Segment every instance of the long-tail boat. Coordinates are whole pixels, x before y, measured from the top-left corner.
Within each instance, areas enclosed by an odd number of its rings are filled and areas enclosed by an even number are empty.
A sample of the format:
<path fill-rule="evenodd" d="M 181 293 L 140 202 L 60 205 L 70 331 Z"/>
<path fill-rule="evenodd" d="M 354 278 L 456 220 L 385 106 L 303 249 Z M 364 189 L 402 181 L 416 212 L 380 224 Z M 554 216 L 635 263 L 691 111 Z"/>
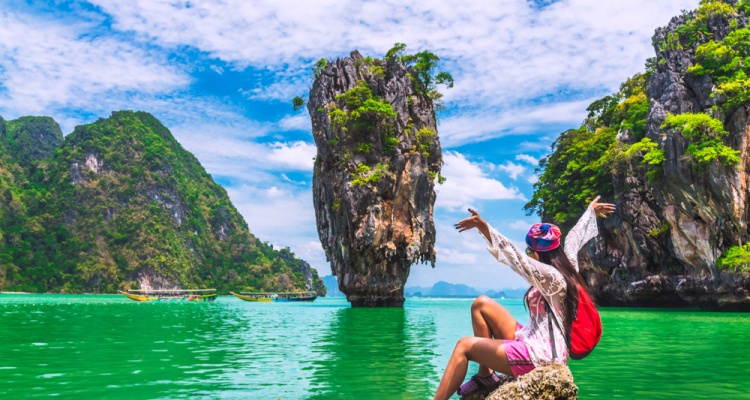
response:
<path fill-rule="evenodd" d="M 139 290 L 117 291 L 121 294 L 132 300 L 141 302 L 148 301 L 182 301 L 205 302 L 213 302 L 218 296 L 215 289 L 173 289 L 169 290 Z"/>
<path fill-rule="evenodd" d="M 283 302 L 285 301 L 310 302 L 314 301 L 317 297 L 316 292 L 288 292 L 286 293 L 278 293 L 274 301 Z"/>
<path fill-rule="evenodd" d="M 309 302 L 314 301 L 317 297 L 316 292 L 284 292 L 280 293 L 262 292 L 241 292 L 238 294 L 230 291 L 230 294 L 242 300 L 256 302 L 276 302 L 299 301 L 305 301 Z"/>
<path fill-rule="evenodd" d="M 230 291 L 229 293 L 234 296 L 240 299 L 245 301 L 258 302 L 272 302 L 275 295 L 274 293 L 269 293 L 247 292 L 241 292 L 238 294 Z"/>

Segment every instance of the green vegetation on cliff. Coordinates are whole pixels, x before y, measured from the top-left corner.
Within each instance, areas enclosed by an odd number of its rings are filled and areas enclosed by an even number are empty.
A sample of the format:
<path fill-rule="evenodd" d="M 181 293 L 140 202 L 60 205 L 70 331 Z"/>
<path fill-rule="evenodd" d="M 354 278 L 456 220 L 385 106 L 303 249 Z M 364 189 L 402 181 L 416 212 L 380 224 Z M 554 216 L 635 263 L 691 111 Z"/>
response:
<path fill-rule="evenodd" d="M 350 182 L 355 186 L 375 184 L 390 171 L 388 162 L 374 160 L 374 154 L 384 154 L 386 160 L 408 139 L 409 145 L 402 149 L 410 153 L 418 153 L 428 159 L 436 148 L 436 131 L 428 127 L 416 128 L 410 115 L 405 126 L 397 126 L 398 116 L 393 106 L 382 96 L 376 94 L 378 82 L 386 78 L 386 69 L 394 63 L 400 64 L 407 70 L 406 74 L 413 87 L 412 95 L 407 97 L 407 106 L 412 107 L 418 93 L 430 106 L 433 116 L 442 96 L 437 89 L 438 84 L 453 87 L 453 79 L 448 72 L 435 72 L 439 58 L 428 50 L 414 54 L 406 54 L 406 44 L 396 43 L 383 59 L 360 56 L 353 61 L 358 74 L 356 85 L 347 91 L 336 96 L 335 100 L 318 108 L 317 112 L 327 114 L 333 135 L 326 140 L 328 144 L 338 148 L 339 160 L 350 167 Z M 443 161 L 441 157 L 429 165 L 428 172 L 432 180 L 442 184 L 446 179 L 438 173 Z M 373 155 L 368 160 L 369 165 L 348 163 L 355 154 Z M 321 58 L 313 69 L 313 78 L 319 78 L 328 61 Z M 295 111 L 306 103 L 298 96 L 292 100 Z M 321 130 L 313 133 L 320 134 Z"/>
<path fill-rule="evenodd" d="M 148 113 L 123 111 L 89 125 L 78 126 L 47 159 L 39 158 L 27 169 L 20 164 L 31 154 L 27 149 L 15 153 L 22 158 L 13 159 L 4 148 L 0 156 L 0 233 L 0 290 L 113 292 L 119 288 L 136 287 L 140 281 L 156 287 L 177 285 L 187 288 L 215 287 L 222 292 L 239 289 L 288 291 L 306 289 L 306 282 L 312 281 L 313 290 L 323 289 L 323 285 L 316 272 L 286 249 L 277 251 L 251 234 L 244 220 L 231 203 L 224 189 L 213 181 L 193 155 L 181 147 L 166 127 Z M 20 119 L 6 123 L 19 132 L 36 132 L 38 119 Z M 33 171 L 33 177 L 27 178 L 26 171 Z"/>
<path fill-rule="evenodd" d="M 529 214 L 536 213 L 544 219 L 557 223 L 565 230 L 569 229 L 581 214 L 589 202 L 598 195 L 613 196 L 612 172 L 640 156 L 647 166 L 663 161 L 654 142 L 645 137 L 647 129 L 648 101 L 645 94 L 650 72 L 634 75 L 621 85 L 619 92 L 593 102 L 586 110 L 590 112 L 583 124 L 577 129 L 572 129 L 562 133 L 552 145 L 552 153 L 540 161 L 539 169 L 542 173 L 538 182 L 534 185 L 535 192 L 532 198 L 524 207 Z M 636 142 L 631 146 L 616 140 L 617 131 L 623 131 Z"/>
<path fill-rule="evenodd" d="M 58 124 L 51 117 L 34 117 L 28 116 L 7 122 L 5 130 L 2 134 L 3 145 L 8 149 L 9 154 L 23 166 L 28 167 L 37 161 L 45 159 L 52 155 L 52 152 L 63 142 L 63 135 Z"/>
<path fill-rule="evenodd" d="M 647 72 L 637 74 L 622 84 L 618 92 L 593 102 L 586 110 L 590 112 L 581 127 L 563 132 L 552 146 L 552 153 L 540 161 L 541 175 L 532 198 L 524 207 L 529 214 L 536 213 L 544 219 L 560 224 L 564 230 L 569 229 L 589 201 L 599 194 L 611 199 L 614 195 L 614 184 L 618 175 L 628 172 L 645 174 L 651 184 L 656 182 L 662 177 L 665 154 L 656 132 L 648 133 L 649 100 L 645 90 L 654 71 L 666 64 L 666 52 L 695 47 L 695 63 L 686 70 L 696 78 L 707 74 L 718 85 L 711 96 L 720 99 L 712 111 L 729 113 L 750 99 L 750 29 L 741 27 L 738 21 L 741 14 L 750 11 L 750 1 L 731 2 L 704 0 L 695 12 L 683 14 L 683 22 L 675 31 L 667 33 L 663 42 L 654 44 L 658 48 L 657 59 L 647 60 Z M 658 135 L 679 134 L 687 143 L 684 160 L 697 172 L 701 172 L 714 162 L 731 168 L 740 161 L 739 152 L 722 141 L 728 134 L 721 121 L 706 113 L 686 113 L 678 115 L 667 115 Z M 722 41 L 716 42 L 708 28 L 712 18 L 726 21 L 731 30 Z M 624 140 L 617 140 L 618 132 Z"/>
<path fill-rule="evenodd" d="M 723 253 L 716 263 L 717 269 L 722 270 L 726 270 L 734 272 L 741 272 L 745 273 L 750 271 L 750 243 L 738 246 L 733 246 Z"/>
<path fill-rule="evenodd" d="M 724 144 L 721 139 L 729 135 L 721 122 L 706 114 L 698 113 L 686 113 L 678 115 L 668 115 L 662 127 L 675 129 L 680 131 L 684 137 L 688 138 L 693 140 L 685 151 L 685 154 L 691 156 L 700 167 L 704 167 L 710 162 L 715 160 L 720 162 L 726 166 L 734 165 L 740 161 L 739 152 Z"/>

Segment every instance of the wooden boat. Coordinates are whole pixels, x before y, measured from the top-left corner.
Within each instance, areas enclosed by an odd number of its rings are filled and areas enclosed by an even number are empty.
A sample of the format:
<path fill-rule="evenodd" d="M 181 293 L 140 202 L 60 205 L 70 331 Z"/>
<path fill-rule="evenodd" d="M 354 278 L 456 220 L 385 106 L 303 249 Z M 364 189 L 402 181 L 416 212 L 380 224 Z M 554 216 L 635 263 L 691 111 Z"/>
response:
<path fill-rule="evenodd" d="M 139 290 L 117 291 L 121 294 L 132 300 L 141 302 L 148 301 L 182 301 L 205 302 L 212 302 L 219 296 L 215 293 L 215 289 L 175 289 L 173 290 Z"/>
<path fill-rule="evenodd" d="M 314 292 L 284 292 L 280 293 L 260 292 L 242 292 L 239 294 L 233 292 L 229 292 L 234 296 L 246 301 L 261 302 L 277 302 L 300 301 L 312 302 L 318 297 Z"/>
<path fill-rule="evenodd" d="M 273 300 L 274 293 L 264 293 L 242 292 L 239 294 L 230 291 L 229 293 L 234 296 L 240 299 L 245 301 L 258 302 L 272 302 Z"/>
<path fill-rule="evenodd" d="M 294 301 L 299 302 L 310 302 L 314 301 L 317 297 L 316 292 L 289 292 L 285 293 L 278 293 L 274 301 L 283 302 L 287 301 L 292 302 Z"/>

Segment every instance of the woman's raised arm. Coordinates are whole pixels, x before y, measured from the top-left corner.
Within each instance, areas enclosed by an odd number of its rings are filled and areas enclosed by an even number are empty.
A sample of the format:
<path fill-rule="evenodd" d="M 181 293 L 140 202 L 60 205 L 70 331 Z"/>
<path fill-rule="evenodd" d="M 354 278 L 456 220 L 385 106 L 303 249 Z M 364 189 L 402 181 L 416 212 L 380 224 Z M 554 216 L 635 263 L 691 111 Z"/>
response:
<path fill-rule="evenodd" d="M 576 224 L 570 231 L 566 237 L 564 243 L 564 250 L 568 258 L 575 267 L 577 271 L 579 270 L 578 261 L 578 253 L 587 242 L 598 235 L 598 229 L 596 217 L 598 215 L 604 218 L 608 215 L 614 212 L 615 208 L 614 204 L 606 203 L 599 203 L 600 196 L 597 196 L 592 202 Z"/>
<path fill-rule="evenodd" d="M 507 238 L 494 229 L 473 210 L 469 209 L 471 216 L 454 225 L 461 232 L 474 228 L 478 229 L 487 242 L 489 252 L 500 262 L 508 266 L 536 288 L 549 300 L 554 296 L 565 291 L 566 283 L 561 273 L 551 266 L 537 261 L 529 257 L 519 249 Z"/>

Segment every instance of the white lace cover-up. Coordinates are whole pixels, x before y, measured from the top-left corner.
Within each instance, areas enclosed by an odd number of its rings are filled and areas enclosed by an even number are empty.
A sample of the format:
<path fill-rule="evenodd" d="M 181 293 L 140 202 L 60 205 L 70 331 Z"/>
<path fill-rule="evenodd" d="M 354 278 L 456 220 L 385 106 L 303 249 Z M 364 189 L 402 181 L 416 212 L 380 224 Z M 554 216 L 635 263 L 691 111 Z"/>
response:
<path fill-rule="evenodd" d="M 554 267 L 536 260 L 528 256 L 514 245 L 505 237 L 490 226 L 491 240 L 487 240 L 489 252 L 500 262 L 509 266 L 533 286 L 528 297 L 529 303 L 530 321 L 520 330 L 516 332 L 515 339 L 526 343 L 532 363 L 537 367 L 552 364 L 553 358 L 549 330 L 549 316 L 540 295 L 544 297 L 551 306 L 562 327 L 565 322 L 564 301 L 566 294 L 566 283 L 562 274 Z M 590 206 L 564 239 L 564 252 L 578 271 L 577 254 L 586 242 L 599 235 L 594 209 Z M 564 335 L 553 319 L 552 327 L 558 363 L 567 363 L 568 352 Z"/>

